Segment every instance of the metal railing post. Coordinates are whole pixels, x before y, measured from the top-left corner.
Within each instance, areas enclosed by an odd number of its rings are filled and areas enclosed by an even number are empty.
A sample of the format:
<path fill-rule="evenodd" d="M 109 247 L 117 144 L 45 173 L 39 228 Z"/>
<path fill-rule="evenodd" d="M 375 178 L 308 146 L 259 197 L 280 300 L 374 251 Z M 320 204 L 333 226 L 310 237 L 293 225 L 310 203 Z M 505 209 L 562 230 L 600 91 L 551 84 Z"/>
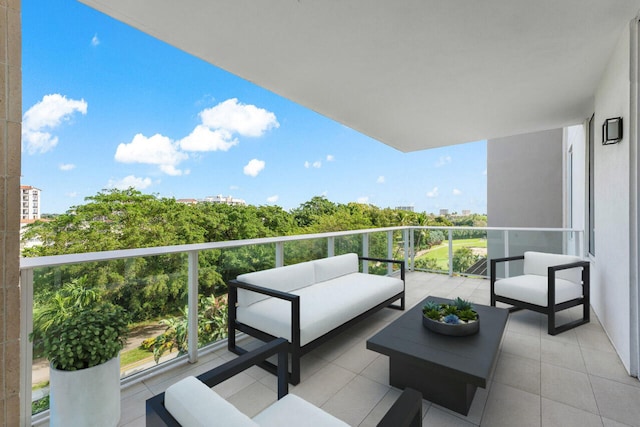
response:
<path fill-rule="evenodd" d="M 188 355 L 190 363 L 196 363 L 198 360 L 198 280 L 198 251 L 190 251 L 188 254 Z"/>
<path fill-rule="evenodd" d="M 504 230 L 503 232 L 504 248 L 504 257 L 509 257 L 509 234 L 508 230 Z M 505 273 L 505 278 L 510 276 L 509 275 L 509 263 L 505 261 L 504 265 Z"/>
<path fill-rule="evenodd" d="M 22 314 L 20 321 L 20 350 L 22 362 L 20 366 L 20 425 L 25 426 L 30 426 L 32 417 L 32 376 L 33 354 L 33 347 L 31 342 L 28 338 L 33 330 L 33 278 L 34 274 L 33 269 L 23 269 L 20 273 L 20 284 L 21 294 L 20 309 Z"/>
<path fill-rule="evenodd" d="M 393 231 L 387 231 L 387 259 L 392 259 L 393 257 Z M 393 264 L 389 263 L 387 265 L 387 274 L 390 275 L 393 273 Z"/>
<path fill-rule="evenodd" d="M 335 237 L 333 236 L 331 236 L 327 238 L 327 251 L 328 257 L 332 257 L 335 256 Z"/>
<path fill-rule="evenodd" d="M 277 242 L 275 245 L 275 267 L 282 267 L 284 264 L 284 242 Z"/>
<path fill-rule="evenodd" d="M 448 231 L 448 246 L 449 266 L 449 276 L 452 277 L 453 275 L 453 235 L 452 237 L 453 231 L 454 230 L 450 229 Z"/>
<path fill-rule="evenodd" d="M 413 271 L 414 269 L 415 253 L 414 240 L 414 236 L 413 229 L 410 227 L 403 230 L 404 252 L 405 263 L 405 267 L 410 267 L 409 269 Z M 410 263 L 410 266 L 406 265 Z"/>
<path fill-rule="evenodd" d="M 369 234 L 367 233 L 363 233 L 362 238 L 362 256 L 364 257 L 368 257 L 369 255 Z M 369 271 L 369 262 L 367 261 L 363 261 L 363 273 L 368 273 Z"/>

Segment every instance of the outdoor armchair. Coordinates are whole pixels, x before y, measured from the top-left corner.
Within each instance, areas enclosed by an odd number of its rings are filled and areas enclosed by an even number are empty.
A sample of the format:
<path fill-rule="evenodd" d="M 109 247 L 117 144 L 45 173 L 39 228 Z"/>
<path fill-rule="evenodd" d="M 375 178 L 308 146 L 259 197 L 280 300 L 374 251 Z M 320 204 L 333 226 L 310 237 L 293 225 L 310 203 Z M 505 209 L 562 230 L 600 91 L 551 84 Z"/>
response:
<path fill-rule="evenodd" d="M 313 426 L 348 426 L 344 422 L 297 396 L 288 394 L 288 342 L 281 337 L 197 377 L 188 377 L 170 386 L 165 392 L 146 400 L 146 427 L 167 426 L 264 426 L 304 425 Z M 277 372 L 278 384 L 277 401 L 251 419 L 214 392 L 211 387 L 277 354 L 278 359 Z M 421 427 L 422 403 L 422 395 L 414 390 L 406 388 L 377 426 L 382 427 Z"/>
<path fill-rule="evenodd" d="M 590 263 L 575 256 L 534 252 L 530 251 L 521 256 L 491 259 L 491 305 L 495 306 L 497 301 L 513 305 L 513 309 L 527 309 L 546 314 L 548 321 L 548 334 L 555 335 L 590 321 Z M 523 274 L 498 280 L 496 271 L 497 263 L 524 260 Z M 583 305 L 582 318 L 557 326 L 555 325 L 557 312 L 579 305 Z"/>

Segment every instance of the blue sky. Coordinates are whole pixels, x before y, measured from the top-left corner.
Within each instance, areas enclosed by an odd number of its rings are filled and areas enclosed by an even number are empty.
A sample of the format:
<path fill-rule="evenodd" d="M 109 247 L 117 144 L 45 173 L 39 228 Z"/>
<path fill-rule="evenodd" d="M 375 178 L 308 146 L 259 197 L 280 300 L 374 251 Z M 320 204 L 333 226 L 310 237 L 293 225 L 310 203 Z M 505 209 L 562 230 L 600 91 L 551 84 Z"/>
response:
<path fill-rule="evenodd" d="M 357 202 L 370 203 L 379 207 L 414 206 L 416 211 L 437 212 L 441 209 L 486 213 L 486 141 L 409 153 L 403 153 L 219 69 L 76 2 L 67 0 L 32 0 L 22 5 L 23 45 L 23 125 L 22 184 L 42 189 L 42 213 L 61 213 L 102 189 L 134 186 L 142 192 L 177 198 L 202 198 L 223 193 L 256 205 L 275 204 L 289 210 L 318 195 L 337 203 Z"/>

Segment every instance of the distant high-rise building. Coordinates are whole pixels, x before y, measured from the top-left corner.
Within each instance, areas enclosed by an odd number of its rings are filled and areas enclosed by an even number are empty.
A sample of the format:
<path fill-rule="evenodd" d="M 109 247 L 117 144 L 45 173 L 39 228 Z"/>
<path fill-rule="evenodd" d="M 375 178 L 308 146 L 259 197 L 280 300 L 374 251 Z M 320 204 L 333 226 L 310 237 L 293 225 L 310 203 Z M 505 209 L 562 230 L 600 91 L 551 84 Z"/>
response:
<path fill-rule="evenodd" d="M 231 205 L 243 205 L 241 206 L 247 205 L 245 201 L 241 199 L 232 198 L 232 196 L 226 196 L 218 195 L 214 197 L 213 196 L 209 196 L 205 198 L 202 200 L 203 202 L 216 203 L 221 203 Z"/>
<path fill-rule="evenodd" d="M 29 221 L 36 220 L 41 218 L 40 201 L 40 189 L 30 186 L 20 186 L 21 196 L 21 221 Z"/>
<path fill-rule="evenodd" d="M 409 211 L 413 212 L 414 210 L 414 206 L 398 206 L 394 209 L 398 210 Z"/>
<path fill-rule="evenodd" d="M 462 210 L 461 215 L 463 216 L 467 216 L 471 215 L 471 210 L 467 210 L 469 209 L 465 210 Z"/>
<path fill-rule="evenodd" d="M 439 214 L 440 216 L 444 216 L 449 215 L 449 209 L 440 209 Z"/>

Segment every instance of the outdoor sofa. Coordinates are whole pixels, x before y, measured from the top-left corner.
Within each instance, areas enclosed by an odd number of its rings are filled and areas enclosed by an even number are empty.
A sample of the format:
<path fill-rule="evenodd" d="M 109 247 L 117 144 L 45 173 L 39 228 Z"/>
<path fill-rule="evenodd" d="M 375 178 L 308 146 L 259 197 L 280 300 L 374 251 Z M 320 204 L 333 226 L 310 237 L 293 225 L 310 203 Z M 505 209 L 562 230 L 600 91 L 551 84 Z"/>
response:
<path fill-rule="evenodd" d="M 236 344 L 236 331 L 240 331 L 267 342 L 279 337 L 287 339 L 291 356 L 291 373 L 288 380 L 293 384 L 300 383 L 300 357 L 360 320 L 385 307 L 405 310 L 405 270 L 404 261 L 361 257 L 352 253 L 297 264 L 239 275 L 236 280 L 228 281 L 228 349 L 238 355 L 247 352 Z M 362 261 L 399 264 L 401 278 L 360 273 L 359 266 Z M 275 369 L 273 364 L 266 362 L 260 365 L 274 373 Z M 391 304 L 400 299 L 400 305 Z"/>
<path fill-rule="evenodd" d="M 191 427 L 200 426 L 248 427 L 261 426 L 316 426 L 331 427 L 348 426 L 344 422 L 297 396 L 288 394 L 287 374 L 288 370 L 288 343 L 284 338 L 279 338 L 197 377 L 188 377 L 170 386 L 165 392 L 146 400 L 146 427 L 175 426 Z M 277 355 L 278 363 L 277 375 L 278 381 L 277 401 L 266 408 L 252 419 L 241 412 L 211 389 L 214 385 L 226 380 L 273 355 Z M 422 403 L 422 394 L 407 387 L 378 424 L 379 427 L 421 427 Z"/>

